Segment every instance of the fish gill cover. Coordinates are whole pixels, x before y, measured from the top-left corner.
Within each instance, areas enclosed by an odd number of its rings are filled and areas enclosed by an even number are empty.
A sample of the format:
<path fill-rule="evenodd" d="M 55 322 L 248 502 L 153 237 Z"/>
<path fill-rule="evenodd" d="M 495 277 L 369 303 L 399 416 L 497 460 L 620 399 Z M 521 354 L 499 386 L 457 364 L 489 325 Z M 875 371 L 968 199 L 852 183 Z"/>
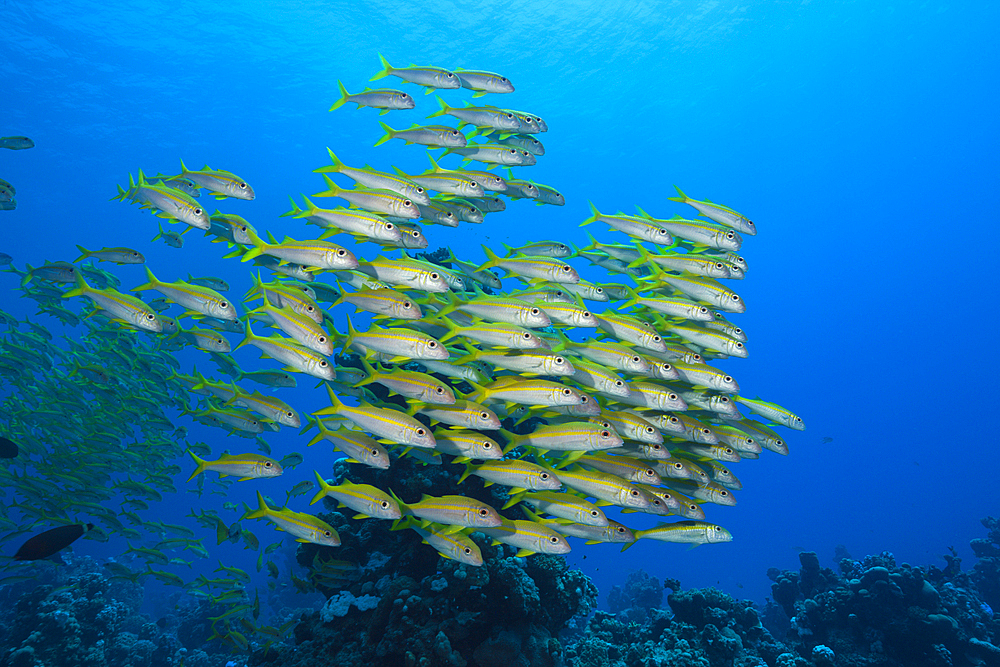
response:
<path fill-rule="evenodd" d="M 389 88 L 344 87 L 330 111 L 344 115 L 347 103 L 394 113 L 421 113 L 454 125 L 414 125 L 400 131 L 383 122 L 383 142 L 397 138 L 428 152 L 430 169 L 420 174 L 392 170 L 373 148 L 369 166 L 347 165 L 328 147 L 329 163 L 302 177 L 303 196 L 290 192 L 294 236 L 280 240 L 253 220 L 254 187 L 231 170 L 150 165 L 125 177 L 113 198 L 155 214 L 134 219 L 171 248 L 211 247 L 219 260 L 244 264 L 244 284 L 232 287 L 220 278 L 177 275 L 170 264 L 146 268 L 147 283 L 125 286 L 109 266 L 146 262 L 139 248 L 80 249 L 80 257 L 21 267 L 7 257 L 5 270 L 19 275 L 22 294 L 38 303 L 39 316 L 23 323 L 1 312 L 6 330 L 0 378 L 12 392 L 2 404 L 4 442 L 17 443 L 3 473 L 14 501 L 4 505 L 5 540 L 93 520 L 95 528 L 72 533 L 116 544 L 139 568 L 108 562 L 111 578 L 136 583 L 148 576 L 185 589 L 212 613 L 210 637 L 238 651 L 271 644 L 290 630 L 260 623 L 259 591 L 251 595 L 246 571 L 220 563 L 221 579 L 192 576 L 186 557 L 213 558 L 215 547 L 232 540 L 258 553 L 255 567 L 304 591 L 320 591 L 342 606 L 323 611 L 331 619 L 368 603 L 343 592 L 378 549 L 390 560 L 453 573 L 457 567 L 500 567 L 511 554 L 531 560 L 606 541 L 629 548 L 638 540 L 699 545 L 730 541 L 721 506 L 735 506 L 740 462 L 789 452 L 779 428 L 804 429 L 803 420 L 777 403 L 756 398 L 713 361 L 747 356 L 748 336 L 737 322 L 747 307 L 736 290 L 750 269 L 741 245 L 758 227 L 731 207 L 684 194 L 610 214 L 589 205 L 590 244 L 576 248 L 553 229 L 516 247 L 483 247 L 483 257 L 457 257 L 447 246 L 450 236 L 506 225 L 508 203 L 526 199 L 540 206 L 568 205 L 554 184 L 531 181 L 531 166 L 544 159 L 547 122 L 530 111 L 506 109 L 501 95 L 515 86 L 502 74 L 423 67 L 392 68 L 384 59 L 381 73 L 438 93 L 432 99 Z M 279 571 L 272 555 L 281 544 L 261 545 L 256 521 L 268 522 L 300 543 L 298 561 L 310 569 L 307 581 Z M 155 508 L 185 492 L 172 479 L 183 469 L 201 502 L 193 524 L 174 525 L 155 520 Z M 313 382 L 330 405 L 305 415 L 275 394 Z M 310 447 L 320 443 L 345 454 L 335 476 L 309 468 Z M 271 451 L 267 433 L 301 427 L 304 453 Z M 235 479 L 258 485 L 256 508 L 224 501 Z M 285 498 L 269 497 L 266 479 L 282 475 L 299 478 Z M 553 635 L 571 614 L 592 605 L 579 589 L 569 613 L 548 619 Z M 191 420 L 217 430 L 211 445 L 186 438 Z M 647 530 L 628 527 L 635 512 L 668 519 Z M 267 362 L 251 370 L 234 352 L 253 346 Z M 461 103 L 447 97 L 462 87 L 488 99 Z M 66 344 L 57 343 L 47 325 L 54 318 L 67 327 Z M 68 545 L 69 539 L 31 550 L 40 559 Z M 7 138 L 7 148 L 28 148 L 31 140 Z M 348 313 L 346 332 L 332 325 L 336 314 Z M 0 194 L 13 204 L 14 187 L 3 181 Z M 308 507 L 322 500 L 330 512 L 313 514 Z M 12 581 L 24 571 L 9 563 Z"/>

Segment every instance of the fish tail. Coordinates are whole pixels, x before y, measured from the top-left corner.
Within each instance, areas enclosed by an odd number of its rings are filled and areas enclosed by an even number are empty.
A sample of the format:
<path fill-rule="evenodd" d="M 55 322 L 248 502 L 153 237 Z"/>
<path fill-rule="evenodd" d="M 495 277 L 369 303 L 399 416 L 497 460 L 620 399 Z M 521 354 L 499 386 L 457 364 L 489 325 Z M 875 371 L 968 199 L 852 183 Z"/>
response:
<path fill-rule="evenodd" d="M 583 221 L 579 226 L 584 226 L 592 223 L 597 221 L 601 214 L 593 203 L 594 202 L 588 202 L 591 209 L 592 215 Z M 593 242 L 596 243 L 596 241 Z"/>
<path fill-rule="evenodd" d="M 347 316 L 348 329 L 348 333 L 344 340 L 341 353 L 345 355 L 348 354 L 348 349 L 353 342 L 358 332 L 353 326 L 353 324 L 349 316 Z"/>
<path fill-rule="evenodd" d="M 444 115 L 448 113 L 448 111 L 452 110 L 440 97 L 436 97 L 440 107 L 439 111 L 431 113 L 427 118 L 439 117 Z"/>
<path fill-rule="evenodd" d="M 449 319 L 442 319 L 442 325 L 448 330 L 445 334 L 438 338 L 439 342 L 443 343 L 460 334 L 462 330 L 457 323 Z"/>
<path fill-rule="evenodd" d="M 637 304 L 639 299 L 641 298 L 634 288 L 626 285 L 622 285 L 630 299 L 624 303 L 621 307 L 626 308 L 634 306 Z"/>
<path fill-rule="evenodd" d="M 380 121 L 379 123 L 385 133 L 373 146 L 378 146 L 395 137 L 396 131 L 385 123 Z"/>
<path fill-rule="evenodd" d="M 76 245 L 77 249 L 81 252 L 81 256 L 74 260 L 74 263 L 79 262 L 92 256 L 93 253 L 80 245 Z"/>
<path fill-rule="evenodd" d="M 650 264 L 652 267 L 657 265 L 651 263 L 649 251 L 645 247 L 640 244 L 636 244 L 636 250 L 640 253 L 640 257 L 627 265 L 627 268 L 633 268 L 647 264 Z"/>
<path fill-rule="evenodd" d="M 162 227 L 162 223 L 158 222 L 158 225 L 159 233 L 152 238 L 150 242 L 163 238 L 164 234 L 164 231 Z"/>
<path fill-rule="evenodd" d="M 367 373 L 367 377 L 352 386 L 356 387 L 361 387 L 370 384 L 376 380 L 376 371 L 363 357 L 359 358 L 362 365 L 363 370 Z"/>
<path fill-rule="evenodd" d="M 500 509 L 507 509 L 521 502 L 526 492 L 527 491 L 515 494 L 511 494 L 509 499 L 505 505 Z"/>
<path fill-rule="evenodd" d="M 30 264 L 26 263 L 26 267 L 27 271 L 22 275 L 21 288 L 25 286 L 30 282 L 33 277 L 33 273 L 34 269 Z M 16 269 L 12 264 L 11 269 L 16 272 Z"/>
<path fill-rule="evenodd" d="M 188 449 L 188 453 L 197 464 L 196 468 L 187 481 L 189 482 L 195 478 L 198 475 L 204 472 L 207 468 L 207 462 L 199 457 L 193 452 Z"/>
<path fill-rule="evenodd" d="M 332 389 L 328 383 L 326 387 L 331 405 L 329 409 L 331 414 L 338 414 L 345 406 L 334 391 Z"/>
<path fill-rule="evenodd" d="M 334 489 L 334 487 L 326 483 L 325 479 L 316 471 L 314 470 L 319 487 L 319 491 L 314 496 L 310 502 L 310 505 L 314 504 L 326 496 L 328 490 Z"/>
<path fill-rule="evenodd" d="M 481 245 L 482 248 L 488 259 L 488 261 L 478 267 L 476 271 L 481 271 L 498 266 L 502 263 L 502 259 L 495 254 L 492 250 L 485 245 Z"/>
<path fill-rule="evenodd" d="M 247 519 L 264 518 L 269 514 L 270 510 L 265 501 L 261 493 L 257 490 L 258 509 L 248 513 L 243 517 Z"/>
<path fill-rule="evenodd" d="M 297 205 L 294 199 L 290 195 L 289 197 L 292 208 L 290 211 L 280 214 L 279 218 L 280 217 L 300 217 L 303 212 Z"/>
<path fill-rule="evenodd" d="M 375 81 L 383 78 L 387 76 L 391 73 L 392 67 L 380 52 L 378 55 L 383 69 L 370 78 L 369 81 Z"/>
<path fill-rule="evenodd" d="M 679 196 L 677 197 L 669 197 L 668 200 L 683 203 L 687 203 L 688 201 L 692 201 L 678 186 L 674 185 L 675 189 Z"/>
<path fill-rule="evenodd" d="M 459 484 L 463 482 L 467 477 L 475 471 L 476 467 L 472 462 L 467 462 L 465 465 L 465 470 L 460 477 L 458 481 Z"/>
<path fill-rule="evenodd" d="M 78 271 L 79 272 L 75 272 L 75 281 L 76 287 L 66 292 L 62 296 L 62 298 L 69 298 L 77 296 L 84 296 L 93 289 L 88 285 L 83 277 L 82 273 Z"/>
<path fill-rule="evenodd" d="M 109 201 L 124 201 L 127 197 L 129 191 L 125 190 L 121 185 L 116 184 L 116 189 L 117 187 L 118 194 L 110 199 Z"/>
<path fill-rule="evenodd" d="M 147 276 L 147 283 L 143 284 L 132 289 L 132 291 L 144 291 L 157 288 L 155 287 L 160 283 L 147 265 L 146 266 L 144 266 Z"/>
<path fill-rule="evenodd" d="M 249 313 L 241 319 L 245 320 L 245 325 L 244 338 L 233 350 L 234 352 L 249 343 L 260 338 L 251 330 L 250 319 Z M 266 295 L 264 301 L 266 304 Z"/>
<path fill-rule="evenodd" d="M 248 237 L 253 245 L 253 247 L 246 251 L 241 259 L 241 262 L 246 262 L 262 254 L 264 254 L 268 246 L 253 230 L 248 227 L 246 231 Z"/>
<path fill-rule="evenodd" d="M 327 147 L 328 153 L 331 160 L 332 164 L 327 166 L 321 167 L 315 170 L 314 173 L 323 173 L 327 172 L 338 173 L 346 166 L 329 147 Z"/>
<path fill-rule="evenodd" d="M 325 174 L 322 175 L 327 186 L 327 190 L 315 194 L 312 196 L 323 197 L 338 197 L 343 190 L 343 189 L 336 185 L 337 184 Z"/>
<path fill-rule="evenodd" d="M 349 98 L 349 94 L 342 82 L 338 79 L 338 84 L 339 90 L 341 94 L 341 98 L 336 101 L 330 108 L 329 111 L 332 111 L 339 108 L 345 104 Z"/>

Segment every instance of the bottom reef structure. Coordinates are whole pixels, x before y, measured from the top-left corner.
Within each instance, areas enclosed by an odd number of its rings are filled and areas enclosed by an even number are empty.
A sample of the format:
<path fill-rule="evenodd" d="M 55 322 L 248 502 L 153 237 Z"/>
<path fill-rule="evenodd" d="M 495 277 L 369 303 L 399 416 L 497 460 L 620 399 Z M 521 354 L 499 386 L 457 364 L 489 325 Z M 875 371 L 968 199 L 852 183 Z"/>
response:
<path fill-rule="evenodd" d="M 799 571 L 770 569 L 773 597 L 761 607 L 712 588 L 684 590 L 676 579 L 662 581 L 643 571 L 633 571 L 607 594 L 608 611 L 597 610 L 598 590 L 585 574 L 568 566 L 562 556 L 514 557 L 511 548 L 480 541 L 487 563 L 473 568 L 439 557 L 413 539 L 413 531 L 356 531 L 335 511 L 324 515 L 345 528 L 344 550 L 355 557 L 370 549 L 351 572 L 331 576 L 312 545 L 299 545 L 296 556 L 327 601 L 321 606 L 294 608 L 288 597 L 270 599 L 274 622 L 290 628 L 284 636 L 265 645 L 251 642 L 243 649 L 211 641 L 213 608 L 181 591 L 170 596 L 171 613 L 156 621 L 143 612 L 143 587 L 133 582 L 109 579 L 96 559 L 67 557 L 63 565 L 45 570 L 43 583 L 29 580 L 0 587 L 0 667 L 234 667 L 238 665 L 408 667 L 795 667 L 963 667 L 1000 665 L 1000 649 L 994 643 L 1000 629 L 992 611 L 1000 592 L 1000 519 L 983 519 L 989 536 L 971 541 L 978 563 L 966 572 L 954 552 L 945 557 L 945 567 L 898 564 L 889 552 L 854 560 L 841 550 L 837 569 L 822 567 L 815 552 L 801 552 Z M 391 539 L 394 551 L 370 550 Z"/>

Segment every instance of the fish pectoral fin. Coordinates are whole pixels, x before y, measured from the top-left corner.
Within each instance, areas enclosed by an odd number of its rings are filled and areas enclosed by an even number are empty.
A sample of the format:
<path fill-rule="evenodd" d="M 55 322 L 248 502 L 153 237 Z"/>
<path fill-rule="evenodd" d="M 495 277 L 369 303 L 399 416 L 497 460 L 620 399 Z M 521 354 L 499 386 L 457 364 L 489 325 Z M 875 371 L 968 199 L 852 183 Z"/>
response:
<path fill-rule="evenodd" d="M 536 552 L 526 548 L 522 548 L 514 555 L 520 558 L 535 554 Z"/>

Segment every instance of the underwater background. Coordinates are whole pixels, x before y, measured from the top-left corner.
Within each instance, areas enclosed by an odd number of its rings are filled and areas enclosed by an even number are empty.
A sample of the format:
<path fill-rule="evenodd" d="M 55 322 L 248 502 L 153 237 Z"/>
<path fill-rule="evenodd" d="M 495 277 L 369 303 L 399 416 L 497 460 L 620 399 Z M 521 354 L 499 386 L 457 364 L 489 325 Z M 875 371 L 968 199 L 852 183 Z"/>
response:
<path fill-rule="evenodd" d="M 212 274 L 231 283 L 233 299 L 250 289 L 252 271 L 191 231 L 182 250 L 151 240 L 160 219 L 110 198 L 141 168 L 148 175 L 207 165 L 237 173 L 256 190 L 255 201 L 219 204 L 280 237 L 306 238 L 300 221 L 285 217 L 289 198 L 319 192 L 324 182 L 311 171 L 328 163 L 327 146 L 347 164 L 416 173 L 430 167 L 425 148 L 392 141 L 377 147 L 381 120 L 400 130 L 438 110 L 434 96 L 392 78 L 369 84 L 383 54 L 390 63 L 499 71 L 515 83 L 516 92 L 481 100 L 539 114 L 546 122 L 545 151 L 527 177 L 560 190 L 567 203 L 560 208 L 516 200 L 478 226 L 425 227 L 431 251 L 443 246 L 476 265 L 487 260 L 481 248 L 549 240 L 582 246 L 595 227 L 579 228 L 593 204 L 604 213 L 645 211 L 666 217 L 680 211 L 673 187 L 732 207 L 755 221 L 760 232 L 742 245 L 751 270 L 738 286 L 748 310 L 732 319 L 749 334 L 750 358 L 717 362 L 753 395 L 781 403 L 806 420 L 808 431 L 782 431 L 791 453 L 741 464 L 737 506 L 713 508 L 708 518 L 732 532 L 733 541 L 693 548 L 644 539 L 623 553 L 615 544 L 575 545 L 565 561 L 594 581 L 600 608 L 608 611 L 608 593 L 633 570 L 762 604 L 774 594 L 768 568 L 798 570 L 801 552 L 816 552 L 820 565 L 837 571 L 839 558 L 891 552 L 899 563 L 946 568 L 945 555 L 975 562 L 969 541 L 985 536 L 980 520 L 998 512 L 996 277 L 991 262 L 1000 237 L 997 7 L 991 3 L 731 2 L 435 2 L 30 3 L 7 0 L 0 8 L 1 135 L 27 135 L 35 148 L 0 152 L 0 176 L 17 187 L 17 210 L 0 211 L 0 248 L 18 267 L 77 257 L 76 246 L 138 248 L 161 279 Z M 253 586 L 266 584 L 253 553 L 184 517 L 192 510 L 218 509 L 224 500 L 255 506 L 255 481 L 231 485 L 227 496 L 187 494 L 191 460 L 182 453 L 174 493 L 142 515 L 204 532 L 210 558 L 178 573 L 190 581 L 220 562 L 252 572 Z M 338 454 L 287 429 L 266 436 L 275 458 L 302 451 L 306 462 L 266 486 L 275 499 L 317 470 L 329 477 Z M 338 79 L 352 92 L 371 84 L 407 90 L 416 100 L 415 110 L 328 109 L 339 98 Z M 0 308 L 19 320 L 30 318 L 57 334 L 74 334 L 21 297 L 17 274 L 0 273 Z M 252 450 L 173 412 L 173 422 L 214 452 Z M 179 603 L 174 590 L 149 577 L 140 609 L 156 620 Z M 328 406 L 326 393 L 301 377 L 298 388 L 279 394 L 304 415 Z M 72 557 L 119 558 L 129 546 L 113 533 L 108 541 L 80 540 Z M 127 288 L 146 281 L 142 266 L 111 267 Z M 281 578 L 297 571 L 290 537 L 272 534 L 287 543 Z M 177 358 L 209 371 L 204 353 L 185 349 Z M 273 367 L 245 350 L 236 355 L 245 369 Z M 475 102 L 467 90 L 441 92 L 442 98 Z M 319 608 L 325 599 L 313 592 L 296 605 Z M 954 664 L 995 663 L 992 658 L 952 657 Z M 344 312 L 334 311 L 337 330 L 348 330 Z M 275 540 L 263 525 L 255 529 L 264 544 Z M 652 527 L 655 517 L 632 518 L 637 526 Z M 19 389 L 0 383 L 4 400 Z M 5 504 L 17 496 L 6 480 Z M 22 538 L 3 544 L 10 556 Z M 624 240 L 602 229 L 600 239 Z"/>

